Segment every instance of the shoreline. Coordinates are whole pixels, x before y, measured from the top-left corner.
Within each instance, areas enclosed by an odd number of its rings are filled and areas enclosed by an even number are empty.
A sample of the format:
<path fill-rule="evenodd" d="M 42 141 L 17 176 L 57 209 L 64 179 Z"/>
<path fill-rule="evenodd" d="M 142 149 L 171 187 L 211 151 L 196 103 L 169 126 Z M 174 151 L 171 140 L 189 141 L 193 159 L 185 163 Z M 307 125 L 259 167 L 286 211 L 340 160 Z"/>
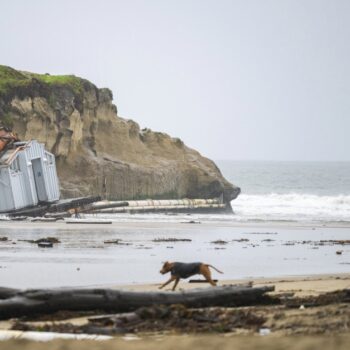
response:
<path fill-rule="evenodd" d="M 73 229 L 120 228 L 141 228 L 145 229 L 158 228 L 162 227 L 166 224 L 170 228 L 174 227 L 191 228 L 199 228 L 203 225 L 209 227 L 256 228 L 275 228 L 292 229 L 329 228 L 346 229 L 350 228 L 350 222 L 309 222 L 287 221 L 264 221 L 244 222 L 225 220 L 220 221 L 220 220 L 216 218 L 212 220 L 199 220 L 202 218 L 195 218 L 191 216 L 187 217 L 186 221 L 182 220 L 176 221 L 166 221 L 164 218 L 164 221 L 138 220 L 132 220 L 133 215 L 130 215 L 130 220 L 115 221 L 119 218 L 116 217 L 112 224 L 88 224 L 66 223 L 65 221 L 47 222 L 39 222 L 8 220 L 0 220 L 0 229 L 7 228 L 30 228 L 64 228 L 64 227 Z M 148 214 L 143 214 L 146 218 Z M 168 217 L 173 218 L 173 216 Z"/>

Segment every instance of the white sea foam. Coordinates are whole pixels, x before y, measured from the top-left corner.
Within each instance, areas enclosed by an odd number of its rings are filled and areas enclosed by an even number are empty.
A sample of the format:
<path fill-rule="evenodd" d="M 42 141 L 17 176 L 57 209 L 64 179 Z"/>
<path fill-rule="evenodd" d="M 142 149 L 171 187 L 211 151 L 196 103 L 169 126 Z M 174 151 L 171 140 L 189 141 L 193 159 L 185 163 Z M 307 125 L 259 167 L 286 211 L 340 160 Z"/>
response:
<path fill-rule="evenodd" d="M 308 194 L 299 194 L 295 193 L 285 194 L 280 194 L 273 193 L 269 194 L 256 195 L 250 194 L 242 194 L 234 201 L 231 202 L 236 215 L 236 220 L 242 221 L 253 220 L 274 221 L 278 220 L 295 221 L 315 221 L 319 222 L 326 221 L 350 221 L 350 195 L 323 196 Z"/>
<path fill-rule="evenodd" d="M 312 222 L 350 222 L 350 195 L 324 196 L 308 194 L 299 194 L 295 193 L 285 194 L 280 194 L 273 193 L 256 195 L 250 194 L 242 194 L 235 200 L 231 202 L 234 211 L 234 215 L 215 214 L 194 214 L 190 215 L 180 214 L 176 215 L 156 214 L 99 214 L 98 217 L 121 222 L 140 221 L 163 222 L 188 222 L 193 220 L 203 222 L 259 222 L 264 221 L 268 222 L 281 221 Z"/>

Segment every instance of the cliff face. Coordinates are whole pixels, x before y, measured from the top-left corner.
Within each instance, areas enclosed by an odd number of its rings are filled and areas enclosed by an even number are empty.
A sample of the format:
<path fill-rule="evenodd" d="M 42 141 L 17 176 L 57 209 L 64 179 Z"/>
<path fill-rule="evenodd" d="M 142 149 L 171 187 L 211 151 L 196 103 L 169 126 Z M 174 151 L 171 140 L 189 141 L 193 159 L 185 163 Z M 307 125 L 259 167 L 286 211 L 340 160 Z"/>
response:
<path fill-rule="evenodd" d="M 133 121 L 120 118 L 117 114 L 117 108 L 112 102 L 112 92 L 107 89 L 100 89 L 86 80 L 71 76 L 51 76 L 16 71 L 8 67 L 0 66 L 0 123 L 11 126 L 22 140 L 36 139 L 46 144 L 47 149 L 55 154 L 62 193 L 63 197 L 71 197 L 101 194 L 109 199 L 172 198 L 209 198 L 218 197 L 223 194 L 226 201 L 233 199 L 239 194 L 240 190 L 225 180 L 214 163 L 188 147 L 179 139 L 147 129 L 140 130 L 139 125 Z"/>

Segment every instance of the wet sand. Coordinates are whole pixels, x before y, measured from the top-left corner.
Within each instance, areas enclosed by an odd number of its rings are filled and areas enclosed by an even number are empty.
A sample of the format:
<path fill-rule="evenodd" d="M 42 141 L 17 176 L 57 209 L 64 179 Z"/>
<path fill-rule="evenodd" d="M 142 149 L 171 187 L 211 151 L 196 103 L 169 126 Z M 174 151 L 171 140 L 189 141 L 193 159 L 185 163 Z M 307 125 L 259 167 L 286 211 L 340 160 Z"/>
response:
<path fill-rule="evenodd" d="M 324 275 L 302 276 L 290 276 L 274 278 L 241 279 L 237 280 L 223 280 L 218 282 L 218 286 L 246 284 L 251 282 L 254 287 L 271 285 L 275 286 L 275 292 L 271 294 L 286 293 L 293 293 L 297 296 L 316 295 L 344 289 L 350 289 L 350 273 L 346 274 Z M 116 286 L 112 286 L 113 289 L 117 289 L 137 291 L 157 291 L 160 285 L 161 284 L 141 284 L 137 285 Z M 187 281 L 180 281 L 177 290 L 186 290 L 198 288 L 208 288 L 210 284 L 204 283 L 190 283 Z M 171 290 L 171 284 L 163 290 Z"/>
<path fill-rule="evenodd" d="M 165 279 L 159 273 L 160 266 L 165 260 L 186 262 L 199 261 L 212 264 L 224 272 L 224 276 L 213 272 L 213 278 L 228 280 L 271 278 L 283 276 L 330 274 L 346 273 L 350 271 L 350 244 L 340 244 L 349 238 L 350 230 L 349 226 L 300 225 L 295 223 L 267 224 L 240 224 L 224 221 L 222 222 L 203 222 L 199 224 L 176 222 L 115 222 L 111 225 L 90 225 L 58 223 L 0 222 L 0 237 L 7 237 L 7 241 L 0 241 L 0 281 L 3 286 L 18 288 L 36 288 L 70 286 L 115 286 L 160 283 Z M 50 249 L 39 247 L 27 240 L 36 240 L 45 237 L 55 237 L 61 241 Z M 181 241 L 171 241 L 175 238 Z"/>

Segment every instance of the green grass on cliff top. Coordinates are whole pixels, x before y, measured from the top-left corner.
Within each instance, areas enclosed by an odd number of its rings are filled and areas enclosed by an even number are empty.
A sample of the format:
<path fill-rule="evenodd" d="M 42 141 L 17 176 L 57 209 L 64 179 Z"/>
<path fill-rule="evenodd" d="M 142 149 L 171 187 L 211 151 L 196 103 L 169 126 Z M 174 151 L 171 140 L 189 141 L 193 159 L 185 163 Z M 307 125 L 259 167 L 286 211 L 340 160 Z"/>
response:
<path fill-rule="evenodd" d="M 22 87 L 29 87 L 33 80 L 35 79 L 42 83 L 47 85 L 48 87 L 53 86 L 66 86 L 71 88 L 75 94 L 80 94 L 83 90 L 82 81 L 83 80 L 73 75 L 57 75 L 57 76 L 46 74 L 38 74 L 18 71 L 10 67 L 0 65 L 0 94 L 8 94 L 11 90 Z"/>

